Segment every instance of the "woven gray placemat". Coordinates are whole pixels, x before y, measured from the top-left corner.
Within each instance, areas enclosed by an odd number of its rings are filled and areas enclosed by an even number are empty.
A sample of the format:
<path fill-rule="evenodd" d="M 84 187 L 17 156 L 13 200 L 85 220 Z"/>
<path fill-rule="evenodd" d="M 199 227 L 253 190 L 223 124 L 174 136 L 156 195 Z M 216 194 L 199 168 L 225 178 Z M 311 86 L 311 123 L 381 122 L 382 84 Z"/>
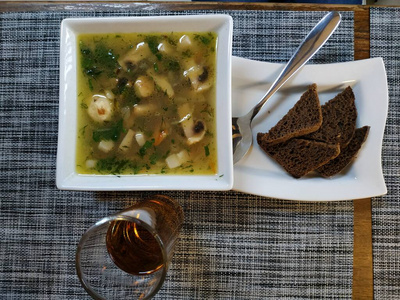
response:
<path fill-rule="evenodd" d="M 61 20 L 66 17 L 132 15 L 138 13 L 120 12 L 28 12 L 6 13 L 0 15 L 0 152 L 0 184 L 2 195 L 0 202 L 0 215 L 2 244 L 0 248 L 0 299 L 89 299 L 75 275 L 74 258 L 76 245 L 84 231 L 98 219 L 126 207 L 150 194 L 146 192 L 84 192 L 58 191 L 55 186 L 55 170 L 57 139 L 58 105 L 59 30 Z M 302 203 L 270 199 L 231 191 L 227 192 L 166 192 L 182 204 L 185 214 L 185 223 L 167 279 L 156 299 L 185 299 L 346 298 L 351 298 L 353 234 L 352 230 L 353 214 L 352 202 L 320 203 Z M 234 18 L 233 55 L 279 63 L 287 60 L 305 35 L 325 13 L 321 12 L 224 11 Z M 344 12 L 341 26 L 314 59 L 315 63 L 346 61 L 353 59 L 353 12 Z M 142 15 L 174 14 L 177 12 L 142 11 Z M 206 13 L 207 11 L 181 13 Z"/>
<path fill-rule="evenodd" d="M 387 196 L 375 199 L 372 204 L 373 222 L 373 247 L 375 299 L 400 299 L 400 193 L 400 70 L 400 8 L 370 8 L 371 32 L 370 43 L 371 57 L 383 57 L 387 73 L 389 93 L 389 109 L 382 151 L 384 175 L 388 190 Z"/>

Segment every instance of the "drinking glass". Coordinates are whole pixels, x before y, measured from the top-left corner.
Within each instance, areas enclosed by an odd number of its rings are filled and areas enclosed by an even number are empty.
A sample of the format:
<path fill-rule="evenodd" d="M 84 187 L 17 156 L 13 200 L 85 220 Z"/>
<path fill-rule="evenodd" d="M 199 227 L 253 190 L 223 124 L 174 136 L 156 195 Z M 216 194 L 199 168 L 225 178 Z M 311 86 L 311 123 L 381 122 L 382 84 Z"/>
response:
<path fill-rule="evenodd" d="M 177 241 L 183 221 L 183 212 L 181 207 L 176 201 L 169 197 L 161 195 L 155 195 L 146 200 L 115 214 L 101 219 L 86 231 L 79 242 L 76 254 L 76 268 L 79 279 L 86 291 L 95 299 L 150 299 L 158 292 L 163 283 L 173 255 L 174 247 Z"/>

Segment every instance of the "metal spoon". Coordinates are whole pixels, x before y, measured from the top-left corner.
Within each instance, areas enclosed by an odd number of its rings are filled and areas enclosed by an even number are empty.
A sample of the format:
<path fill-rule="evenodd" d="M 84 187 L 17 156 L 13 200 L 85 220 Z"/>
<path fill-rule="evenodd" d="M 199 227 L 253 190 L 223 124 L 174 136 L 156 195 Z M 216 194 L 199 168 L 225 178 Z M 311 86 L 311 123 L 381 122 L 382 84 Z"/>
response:
<path fill-rule="evenodd" d="M 317 25 L 313 28 L 302 42 L 298 48 L 275 81 L 257 105 L 245 115 L 240 117 L 232 117 L 232 124 L 233 152 L 233 161 L 235 165 L 248 151 L 252 145 L 253 139 L 251 124 L 253 119 L 271 96 L 293 75 L 323 46 L 338 26 L 341 20 L 341 15 L 337 12 L 330 12 L 321 19 Z"/>

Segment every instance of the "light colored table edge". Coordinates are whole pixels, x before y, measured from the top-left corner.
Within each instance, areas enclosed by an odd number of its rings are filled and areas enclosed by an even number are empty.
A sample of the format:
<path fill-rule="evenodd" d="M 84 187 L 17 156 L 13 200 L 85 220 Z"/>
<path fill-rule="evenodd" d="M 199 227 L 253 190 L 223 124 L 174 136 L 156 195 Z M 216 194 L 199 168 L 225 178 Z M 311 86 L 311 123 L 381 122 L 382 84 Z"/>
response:
<path fill-rule="evenodd" d="M 373 262 L 372 227 L 372 199 L 368 198 L 353 201 L 354 210 L 353 225 L 353 271 L 352 294 L 352 299 L 374 299 Z M 366 59 L 370 57 L 370 11 L 368 5 L 365 10 L 354 11 L 354 38 L 355 42 L 354 59 Z"/>

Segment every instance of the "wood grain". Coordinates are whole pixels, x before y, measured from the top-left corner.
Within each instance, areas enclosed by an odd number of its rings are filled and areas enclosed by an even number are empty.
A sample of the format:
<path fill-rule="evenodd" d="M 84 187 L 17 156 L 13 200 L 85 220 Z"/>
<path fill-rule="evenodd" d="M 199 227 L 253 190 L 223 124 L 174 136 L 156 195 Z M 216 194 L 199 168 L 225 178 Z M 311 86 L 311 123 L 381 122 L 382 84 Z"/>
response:
<path fill-rule="evenodd" d="M 372 224 L 371 203 L 371 199 L 354 200 L 354 233 L 353 264 L 353 282 L 352 295 L 353 299 L 373 299 L 374 290 L 373 289 L 373 263 L 372 240 Z"/>
<path fill-rule="evenodd" d="M 357 300 L 360 299 L 374 299 L 373 268 L 372 232 L 372 215 L 371 198 L 353 201 L 354 208 L 353 229 L 353 275 L 352 298 Z M 370 57 L 370 22 L 369 7 L 365 5 L 364 9 L 359 9 L 354 12 L 354 55 L 355 59 L 366 59 Z"/>

